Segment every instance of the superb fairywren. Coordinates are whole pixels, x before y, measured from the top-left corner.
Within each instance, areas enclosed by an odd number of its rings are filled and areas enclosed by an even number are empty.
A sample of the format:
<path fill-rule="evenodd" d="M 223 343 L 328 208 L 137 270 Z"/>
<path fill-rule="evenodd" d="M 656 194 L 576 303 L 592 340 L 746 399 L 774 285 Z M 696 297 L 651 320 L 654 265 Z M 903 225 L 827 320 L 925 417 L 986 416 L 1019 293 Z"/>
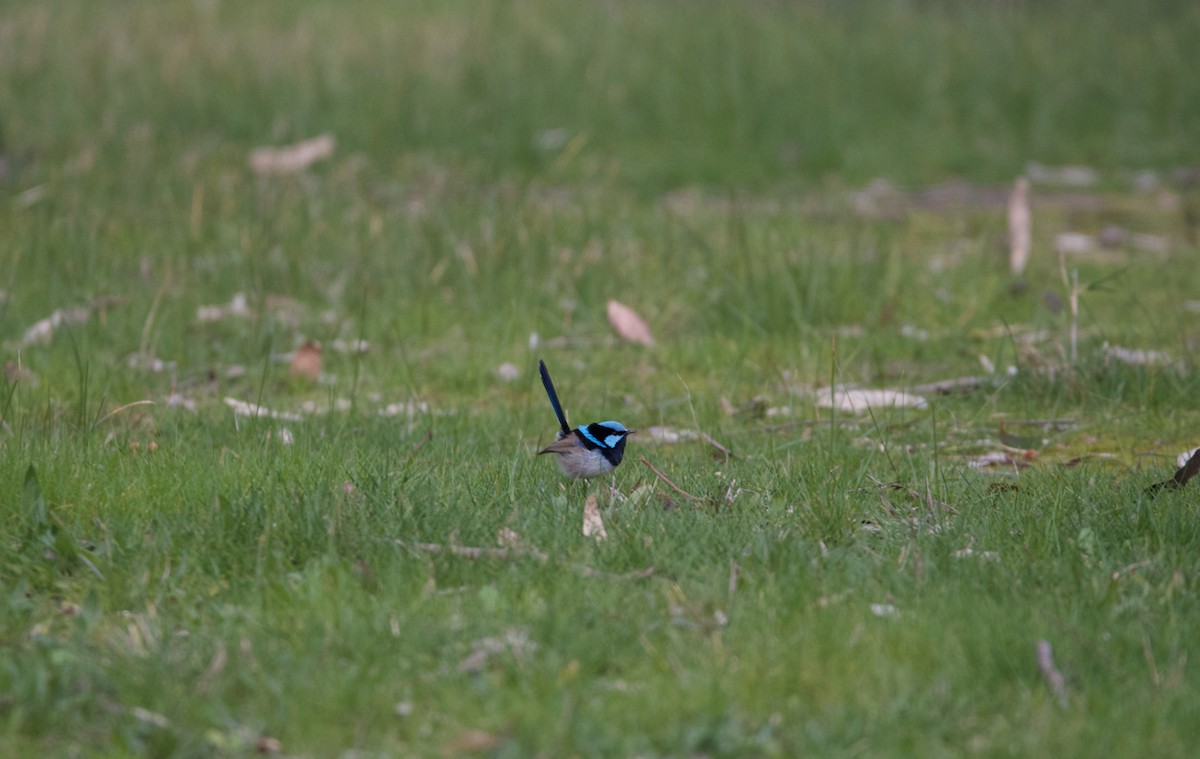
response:
<path fill-rule="evenodd" d="M 556 437 L 556 442 L 541 450 L 539 454 L 554 453 L 561 469 L 568 477 L 586 479 L 610 473 L 621 463 L 625 451 L 626 437 L 636 431 L 627 429 L 618 421 L 595 422 L 573 429 L 569 425 L 544 362 L 539 359 L 539 369 L 543 384 L 561 427 Z"/>

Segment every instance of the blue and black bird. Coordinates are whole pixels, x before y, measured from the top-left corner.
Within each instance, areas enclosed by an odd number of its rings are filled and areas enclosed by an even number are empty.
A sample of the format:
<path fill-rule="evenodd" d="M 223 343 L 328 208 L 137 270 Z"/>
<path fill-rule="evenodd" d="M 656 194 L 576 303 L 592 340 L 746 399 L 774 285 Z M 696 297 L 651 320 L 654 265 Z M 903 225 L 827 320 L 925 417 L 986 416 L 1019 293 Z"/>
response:
<path fill-rule="evenodd" d="M 543 384 L 561 427 L 556 442 L 541 450 L 539 454 L 554 453 L 561 469 L 567 476 L 577 479 L 587 479 L 611 473 L 621 462 L 625 451 L 626 437 L 637 431 L 627 429 L 618 421 L 595 422 L 573 429 L 569 425 L 544 362 L 539 360 L 539 369 Z"/>

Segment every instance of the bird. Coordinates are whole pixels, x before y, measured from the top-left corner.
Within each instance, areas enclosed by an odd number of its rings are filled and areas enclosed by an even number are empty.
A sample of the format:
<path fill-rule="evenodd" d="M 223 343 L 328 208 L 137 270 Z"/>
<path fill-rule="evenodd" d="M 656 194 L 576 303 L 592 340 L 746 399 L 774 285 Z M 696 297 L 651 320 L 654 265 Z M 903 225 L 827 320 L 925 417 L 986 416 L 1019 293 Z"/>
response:
<path fill-rule="evenodd" d="M 539 451 L 537 455 L 554 453 L 559 466 L 565 475 L 573 479 L 588 479 L 611 473 L 621 462 L 624 455 L 627 436 L 637 432 L 616 421 L 595 422 L 572 429 L 568 423 L 544 361 L 539 360 L 539 370 L 543 384 L 561 427 L 556 436 L 556 442 Z"/>

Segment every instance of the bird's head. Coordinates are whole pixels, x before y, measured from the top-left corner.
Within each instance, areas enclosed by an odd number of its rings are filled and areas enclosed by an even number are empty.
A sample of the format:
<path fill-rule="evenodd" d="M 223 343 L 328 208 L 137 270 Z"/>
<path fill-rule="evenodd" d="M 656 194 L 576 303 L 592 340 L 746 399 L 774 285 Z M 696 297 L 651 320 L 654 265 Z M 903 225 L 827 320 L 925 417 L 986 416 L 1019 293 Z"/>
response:
<path fill-rule="evenodd" d="M 610 448 L 623 447 L 625 439 L 628 435 L 634 434 L 636 430 L 627 429 L 624 425 L 617 421 L 609 420 L 588 425 L 588 433 L 605 447 Z"/>

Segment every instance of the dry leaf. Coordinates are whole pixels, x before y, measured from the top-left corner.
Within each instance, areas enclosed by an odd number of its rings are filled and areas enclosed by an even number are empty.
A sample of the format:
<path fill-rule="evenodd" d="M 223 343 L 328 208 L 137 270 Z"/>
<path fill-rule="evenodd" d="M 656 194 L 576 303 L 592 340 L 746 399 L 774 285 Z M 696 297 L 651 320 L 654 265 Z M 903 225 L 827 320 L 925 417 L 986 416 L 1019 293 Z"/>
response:
<path fill-rule="evenodd" d="M 1059 255 L 1076 255 L 1091 252 L 1096 248 L 1096 240 L 1089 234 L 1077 232 L 1065 232 L 1055 236 L 1055 248 Z"/>
<path fill-rule="evenodd" d="M 517 380 L 520 375 L 518 367 L 510 362 L 503 362 L 497 369 L 497 374 L 502 381 L 511 382 Z"/>
<path fill-rule="evenodd" d="M 320 344 L 315 341 L 307 340 L 294 354 L 290 368 L 290 376 L 295 377 L 302 377 L 315 382 L 320 378 L 322 357 Z"/>
<path fill-rule="evenodd" d="M 371 345 L 368 341 L 360 339 L 352 340 L 348 341 L 340 338 L 336 338 L 329 344 L 330 348 L 339 353 L 355 353 L 362 354 L 367 352 L 371 349 Z"/>
<path fill-rule="evenodd" d="M 20 347 L 26 347 L 36 344 L 45 344 L 49 343 L 56 329 L 64 325 L 77 325 L 87 322 L 91 314 L 91 307 L 81 306 L 74 308 L 64 308 L 55 310 L 51 315 L 37 322 L 27 329 L 20 343 Z"/>
<path fill-rule="evenodd" d="M 646 323 L 637 313 L 627 306 L 615 300 L 608 300 L 607 305 L 607 315 L 610 323 L 619 336 L 624 340 L 649 346 L 654 346 L 654 339 Z"/>
<path fill-rule="evenodd" d="M 271 410 L 256 404 L 230 397 L 226 397 L 223 402 L 232 409 L 236 415 L 252 417 L 264 417 L 292 421 L 301 421 L 303 417 L 296 413 Z"/>
<path fill-rule="evenodd" d="M 282 147 L 263 147 L 253 150 L 250 155 L 249 164 L 252 170 L 259 175 L 272 175 L 296 173 L 306 168 L 314 162 L 327 158 L 333 154 L 335 146 L 334 135 L 326 133 L 314 138 Z"/>
<path fill-rule="evenodd" d="M 1103 347 L 1105 355 L 1112 359 L 1125 364 L 1144 366 L 1162 366 L 1171 364 L 1173 359 L 1167 354 L 1160 351 L 1126 348 L 1119 346 L 1110 345 L 1106 343 Z"/>
<path fill-rule="evenodd" d="M 896 390 L 884 389 L 862 389 L 837 387 L 820 389 L 816 395 L 816 405 L 856 413 L 864 413 L 871 409 L 891 407 L 905 407 L 922 409 L 927 407 L 927 401 L 921 396 Z"/>
<path fill-rule="evenodd" d="M 596 497 L 594 494 L 589 494 L 584 505 L 583 520 L 583 534 L 588 537 L 592 537 L 598 542 L 607 539 L 607 533 L 601 517 Z"/>
<path fill-rule="evenodd" d="M 496 747 L 501 743 L 501 739 L 496 735 L 480 730 L 468 730 L 463 733 L 442 747 L 442 753 L 447 756 L 456 756 L 466 753 L 480 753 Z"/>
<path fill-rule="evenodd" d="M 263 736 L 256 742 L 256 751 L 260 754 L 274 754 L 282 751 L 282 744 L 280 740 L 269 736 Z"/>
<path fill-rule="evenodd" d="M 1029 450 L 1016 453 L 1000 450 L 982 453 L 969 459 L 968 464 L 973 468 L 983 470 L 992 470 L 1009 471 L 1029 467 L 1032 461 L 1037 458 L 1037 452 Z"/>
<path fill-rule="evenodd" d="M 196 320 L 202 322 L 210 322 L 219 321 L 231 316 L 246 317 L 251 315 L 247 297 L 244 293 L 239 292 L 234 294 L 228 306 L 214 305 L 202 305 L 197 308 Z"/>
<path fill-rule="evenodd" d="M 1010 270 L 1014 276 L 1020 276 L 1025 270 L 1031 250 L 1031 214 L 1029 202 L 1029 181 L 1024 177 L 1019 177 L 1016 181 L 1008 202 L 1008 224 L 1010 259 Z"/>
<path fill-rule="evenodd" d="M 37 374 L 20 363 L 11 361 L 7 361 L 4 365 L 4 375 L 6 380 L 10 383 L 15 383 L 19 382 L 23 384 L 36 386 L 39 378 Z"/>
<path fill-rule="evenodd" d="M 645 441 L 654 443 L 671 444 L 694 439 L 698 436 L 694 430 L 686 429 L 680 429 L 664 426 L 650 426 L 645 431 Z"/>
<path fill-rule="evenodd" d="M 382 417 L 405 416 L 412 418 L 418 415 L 430 413 L 429 404 L 425 402 L 409 400 L 409 401 L 389 403 L 377 412 Z"/>

